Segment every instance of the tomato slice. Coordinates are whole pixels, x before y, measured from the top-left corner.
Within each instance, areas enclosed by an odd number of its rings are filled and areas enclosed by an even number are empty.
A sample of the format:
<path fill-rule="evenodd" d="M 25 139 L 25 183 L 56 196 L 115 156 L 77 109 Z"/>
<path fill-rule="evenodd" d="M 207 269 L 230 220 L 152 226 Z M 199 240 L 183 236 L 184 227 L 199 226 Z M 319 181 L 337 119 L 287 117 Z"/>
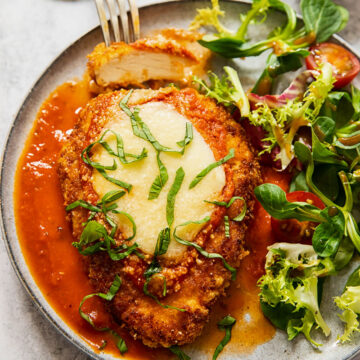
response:
<path fill-rule="evenodd" d="M 295 219 L 279 220 L 271 217 L 271 224 L 274 235 L 277 242 L 300 243 L 307 244 L 311 244 L 312 236 L 317 223 L 308 221 L 301 222 Z M 324 203 L 315 195 L 313 193 L 302 191 L 295 191 L 286 195 L 288 201 L 293 202 L 306 202 L 312 204 L 320 209 L 324 209 L 325 207 Z"/>
<path fill-rule="evenodd" d="M 360 64 L 356 56 L 341 46 L 333 43 L 321 43 L 310 47 L 310 55 L 306 59 L 306 65 L 308 69 L 313 70 L 317 69 L 322 63 L 327 62 L 331 64 L 333 69 L 333 73 L 336 80 L 333 86 L 337 89 L 344 87 L 350 83 L 356 77 L 360 70 Z"/>

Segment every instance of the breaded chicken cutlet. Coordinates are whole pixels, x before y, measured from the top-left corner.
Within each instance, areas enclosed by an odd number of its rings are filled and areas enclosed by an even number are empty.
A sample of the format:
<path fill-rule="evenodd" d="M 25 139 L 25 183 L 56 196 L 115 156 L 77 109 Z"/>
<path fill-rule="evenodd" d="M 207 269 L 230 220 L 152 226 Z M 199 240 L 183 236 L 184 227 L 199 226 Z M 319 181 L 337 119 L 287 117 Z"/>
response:
<path fill-rule="evenodd" d="M 87 65 L 90 76 L 96 83 L 99 87 L 115 89 L 132 85 L 138 86 L 142 87 L 144 82 L 155 80 L 156 81 L 166 81 L 184 83 L 191 81 L 193 75 L 198 75 L 199 72 L 203 72 L 206 62 L 210 56 L 210 51 L 199 44 L 197 40 L 201 39 L 202 35 L 196 32 L 192 32 L 178 29 L 166 29 L 161 32 L 129 44 L 123 42 L 113 43 L 107 48 L 104 43 L 98 44 L 92 53 L 87 56 L 89 60 Z"/>
<path fill-rule="evenodd" d="M 182 229 L 182 237 L 201 246 L 206 252 L 220 254 L 230 266 L 237 268 L 245 255 L 244 242 L 248 223 L 252 216 L 254 201 L 253 191 L 260 181 L 259 165 L 250 147 L 243 129 L 224 108 L 190 88 L 179 90 L 173 87 L 157 90 L 136 90 L 131 93 L 126 106 L 146 124 L 158 142 L 170 148 L 178 146 L 172 136 L 172 131 L 190 121 L 193 129 L 192 141 L 185 146 L 184 154 L 160 152 L 161 159 L 168 171 L 168 179 L 157 198 L 150 200 L 146 197 L 152 181 L 158 173 L 157 152 L 152 143 L 133 134 L 131 119 L 119 105 L 130 92 L 124 90 L 100 95 L 91 101 L 82 111 L 79 122 L 61 153 L 58 170 L 66 206 L 80 199 L 96 205 L 106 193 L 119 187 L 106 179 L 93 167 L 83 162 L 81 155 L 83 150 L 102 136 L 114 150 L 116 146 L 114 132 L 122 136 L 126 152 L 139 153 L 146 147 L 147 156 L 133 163 L 123 164 L 117 160 L 117 169 L 107 171 L 108 175 L 133 185 L 130 191 L 117 201 L 118 208 L 132 215 L 138 229 L 135 237 L 130 243 L 137 242 L 139 254 L 133 253 L 118 261 L 113 261 L 106 252 L 98 252 L 90 256 L 84 256 L 90 280 L 96 292 L 107 293 L 116 275 L 120 276 L 123 284 L 114 298 L 107 306 L 114 318 L 125 326 L 133 337 L 141 340 L 150 347 L 167 347 L 192 343 L 201 332 L 208 319 L 213 305 L 225 292 L 231 281 L 231 273 L 220 258 L 209 258 L 200 254 L 194 247 L 179 245 L 172 235 L 168 253 L 157 257 L 161 271 L 151 281 L 148 288 L 153 297 L 144 294 L 145 273 L 153 259 L 158 229 L 169 226 L 172 234 L 175 227 L 184 222 L 198 220 L 208 215 L 210 220 L 200 225 Z M 90 211 L 78 206 L 69 212 L 74 237 L 79 240 Z M 185 175 L 175 199 L 174 222 L 166 225 L 170 190 L 181 166 Z M 198 184 L 190 189 L 190 184 L 196 174 L 210 163 L 224 158 L 234 150 L 234 156 L 204 176 Z M 112 217 L 119 227 L 114 237 L 117 246 L 128 243 L 126 239 L 131 233 L 124 217 Z M 114 158 L 98 143 L 88 154 L 93 162 L 111 165 Z M 207 200 L 227 202 L 235 196 L 240 197 L 229 207 L 203 202 Z M 110 230 L 103 213 L 97 213 L 94 219 Z M 241 213 L 246 203 L 247 208 L 244 220 L 239 222 L 231 220 Z M 184 135 L 182 130 L 173 137 L 178 140 Z M 229 234 L 225 228 L 225 222 L 229 218 Z M 166 293 L 162 290 L 166 278 Z"/>

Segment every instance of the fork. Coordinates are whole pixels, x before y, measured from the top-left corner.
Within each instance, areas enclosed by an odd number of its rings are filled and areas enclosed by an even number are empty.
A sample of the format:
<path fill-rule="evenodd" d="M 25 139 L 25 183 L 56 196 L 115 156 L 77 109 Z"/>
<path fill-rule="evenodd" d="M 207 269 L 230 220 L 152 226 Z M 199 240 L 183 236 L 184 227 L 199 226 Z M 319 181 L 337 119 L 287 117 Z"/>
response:
<path fill-rule="evenodd" d="M 139 12 L 135 2 L 135 0 L 95 0 L 95 2 L 106 46 L 111 45 L 111 38 L 108 20 L 106 10 L 106 4 L 110 15 L 110 20 L 115 41 L 119 42 L 122 40 L 127 43 L 138 40 L 140 36 Z M 131 21 L 129 25 L 128 16 L 126 9 L 126 1 L 128 1 L 130 7 Z M 120 20 L 120 27 L 119 24 L 119 18 Z"/>

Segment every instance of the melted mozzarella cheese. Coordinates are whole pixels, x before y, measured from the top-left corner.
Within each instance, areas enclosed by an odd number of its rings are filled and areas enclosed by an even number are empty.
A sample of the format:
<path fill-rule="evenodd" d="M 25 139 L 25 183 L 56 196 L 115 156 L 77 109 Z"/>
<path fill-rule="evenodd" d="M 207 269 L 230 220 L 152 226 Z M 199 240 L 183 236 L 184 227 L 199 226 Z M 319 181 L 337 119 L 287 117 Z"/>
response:
<path fill-rule="evenodd" d="M 149 191 L 152 183 L 159 173 L 156 157 L 156 152 L 150 143 L 134 135 L 129 118 L 122 110 L 118 116 L 112 118 L 105 128 L 120 134 L 123 139 L 125 152 L 135 154 L 140 154 L 143 148 L 147 149 L 148 157 L 134 163 L 124 165 L 119 162 L 116 170 L 106 172 L 112 177 L 130 183 L 133 187 L 130 193 L 117 200 L 118 210 L 125 211 L 133 217 L 137 227 L 137 231 L 135 239 L 141 249 L 147 253 L 153 254 L 159 232 L 167 226 L 166 213 L 167 194 L 174 181 L 176 171 L 179 167 L 183 167 L 185 174 L 184 180 L 175 200 L 175 215 L 171 233 L 174 227 L 187 221 L 199 220 L 211 214 L 214 207 L 203 200 L 217 200 L 225 184 L 225 173 L 221 166 L 214 169 L 203 178 L 193 189 L 189 190 L 189 184 L 200 171 L 215 161 L 214 154 L 197 130 L 193 129 L 193 141 L 186 147 L 184 155 L 161 152 L 160 157 L 168 172 L 169 178 L 157 199 L 148 200 Z M 154 136 L 162 145 L 175 149 L 179 148 L 176 143 L 184 138 L 187 119 L 176 111 L 171 105 L 160 102 L 139 105 L 140 117 L 147 125 Z M 102 177 L 98 172 L 94 170 L 92 180 L 94 188 L 100 198 L 109 191 L 120 188 Z M 177 234 L 185 240 L 192 241 L 203 225 L 191 224 L 178 229 Z M 102 146 L 96 146 L 92 159 L 104 165 L 111 165 L 114 159 Z M 132 226 L 124 215 L 116 215 L 114 219 L 126 237 L 132 235 Z M 183 253 L 185 247 L 172 239 L 165 257 L 176 257 Z M 114 150 L 116 147 L 116 141 L 114 136 L 109 133 L 104 138 Z"/>

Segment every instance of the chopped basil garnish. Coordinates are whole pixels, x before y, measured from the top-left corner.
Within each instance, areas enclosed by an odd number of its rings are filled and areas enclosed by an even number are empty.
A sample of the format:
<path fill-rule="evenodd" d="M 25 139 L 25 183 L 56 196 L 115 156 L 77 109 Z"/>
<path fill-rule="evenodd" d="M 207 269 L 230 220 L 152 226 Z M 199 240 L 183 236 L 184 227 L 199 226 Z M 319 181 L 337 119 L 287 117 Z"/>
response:
<path fill-rule="evenodd" d="M 164 308 L 174 309 L 183 312 L 187 309 L 182 309 L 169 305 L 162 304 L 156 296 L 149 292 L 148 285 L 153 277 L 154 276 L 160 276 L 164 279 L 163 292 L 163 296 L 166 296 L 167 289 L 166 288 L 166 279 L 164 275 L 159 274 L 162 269 L 158 261 L 157 257 L 166 253 L 170 242 L 170 228 L 166 228 L 161 230 L 158 236 L 153 259 L 151 263 L 147 269 L 144 273 L 145 281 L 143 288 L 144 294 L 150 297 L 156 301 L 156 303 Z"/>
<path fill-rule="evenodd" d="M 244 202 L 244 203 L 241 213 L 234 218 L 233 217 L 232 221 L 241 222 L 245 217 L 247 209 L 247 206 L 245 201 L 243 198 Z"/>
<path fill-rule="evenodd" d="M 131 191 L 132 187 L 132 185 L 123 181 L 119 180 L 109 176 L 104 169 L 100 169 L 96 168 L 99 173 L 107 180 L 125 189 L 129 192 Z"/>
<path fill-rule="evenodd" d="M 109 290 L 106 294 L 102 293 L 96 293 L 85 296 L 82 300 L 79 306 L 79 312 L 80 316 L 92 326 L 95 330 L 100 331 L 107 331 L 109 332 L 118 339 L 117 346 L 121 354 L 124 354 L 128 350 L 125 342 L 118 333 L 111 329 L 107 327 L 101 328 L 96 327 L 92 319 L 87 314 L 82 311 L 82 307 L 85 301 L 95 296 L 97 296 L 107 301 L 112 301 L 115 296 L 119 290 L 122 282 L 119 276 L 117 274 Z M 102 344 L 99 349 L 100 350 L 104 349 L 107 344 L 108 343 L 104 340 Z"/>
<path fill-rule="evenodd" d="M 129 116 L 134 135 L 139 137 L 151 143 L 155 150 L 159 152 L 168 152 L 184 154 L 185 146 L 189 144 L 193 138 L 192 124 L 187 122 L 186 126 L 185 139 L 176 143 L 182 148 L 177 150 L 169 148 L 160 144 L 155 138 L 146 124 L 144 123 L 139 115 L 139 108 L 134 108 L 133 113 L 127 105 L 127 103 L 133 91 L 134 90 L 130 90 L 128 94 L 120 101 L 119 105 L 122 110 Z"/>
<path fill-rule="evenodd" d="M 125 195 L 126 194 L 124 191 L 120 190 L 114 190 L 106 193 L 101 200 L 97 205 L 105 205 L 115 201 L 119 199 Z"/>
<path fill-rule="evenodd" d="M 84 162 L 97 170 L 104 178 L 113 183 L 119 186 L 125 188 L 129 192 L 131 191 L 132 185 L 117 179 L 111 177 L 107 174 L 105 170 L 117 170 L 117 165 L 115 159 L 112 166 L 105 166 L 97 162 L 93 162 L 90 158 L 90 152 L 93 147 L 97 144 L 101 144 L 111 155 L 117 156 L 109 146 L 102 139 L 106 131 L 101 138 L 97 142 L 92 143 L 83 150 L 81 154 L 81 157 Z"/>
<path fill-rule="evenodd" d="M 101 212 L 103 211 L 96 206 L 95 206 L 83 200 L 78 200 L 68 205 L 65 209 L 67 211 L 73 210 L 74 208 L 79 207 L 79 206 L 84 208 L 93 212 Z"/>
<path fill-rule="evenodd" d="M 185 135 L 184 139 L 178 142 L 177 141 L 177 145 L 183 148 L 182 154 L 183 153 L 186 146 L 187 145 L 193 140 L 193 128 L 191 123 L 189 122 L 186 123 L 186 128 Z"/>
<path fill-rule="evenodd" d="M 191 359 L 188 355 L 183 352 L 179 346 L 175 345 L 174 345 L 170 347 L 169 350 L 178 357 L 179 360 L 189 360 Z"/>
<path fill-rule="evenodd" d="M 146 157 L 147 157 L 147 150 L 143 147 L 141 154 L 137 155 L 136 154 L 126 153 L 124 149 L 124 145 L 122 137 L 117 133 L 109 129 L 107 129 L 102 135 L 98 141 L 93 144 L 100 144 L 110 155 L 118 157 L 121 162 L 121 163 L 126 164 L 132 163 L 140 160 Z M 114 151 L 107 142 L 103 140 L 104 136 L 110 132 L 115 136 L 116 140 L 116 148 L 117 152 Z M 129 160 L 125 157 L 129 157 L 133 159 Z"/>
<path fill-rule="evenodd" d="M 193 129 L 191 123 L 186 123 L 186 129 L 184 139 L 176 143 L 181 148 L 177 150 L 166 147 L 160 144 L 155 138 L 146 124 L 142 120 L 139 115 L 139 108 L 135 108 L 133 113 L 127 105 L 127 103 L 133 91 L 134 90 L 130 90 L 127 95 L 123 98 L 119 104 L 121 108 L 129 117 L 134 135 L 143 139 L 149 142 L 157 152 L 157 161 L 159 168 L 159 175 L 155 179 L 151 186 L 149 193 L 148 200 L 152 200 L 157 198 L 168 179 L 168 174 L 166 168 L 160 159 L 160 153 L 163 152 L 178 153 L 183 154 L 187 145 L 193 140 Z"/>
<path fill-rule="evenodd" d="M 212 201 L 204 200 L 204 202 L 220 206 L 224 206 L 224 207 L 228 208 L 233 204 L 235 200 L 242 200 L 244 201 L 244 205 L 242 209 L 241 213 L 231 220 L 241 222 L 244 218 L 246 214 L 247 208 L 246 202 L 245 201 L 243 197 L 235 196 L 233 197 L 232 197 L 228 203 L 223 201 Z"/>
<path fill-rule="evenodd" d="M 155 250 L 154 255 L 154 257 L 156 257 L 160 255 L 164 255 L 167 251 L 168 247 L 170 243 L 170 228 L 168 227 L 160 231 L 157 241 Z"/>
<path fill-rule="evenodd" d="M 223 331 L 225 331 L 225 336 L 215 350 L 214 354 L 213 355 L 213 360 L 216 360 L 218 356 L 230 340 L 231 338 L 231 331 L 236 321 L 236 319 L 235 319 L 229 315 L 225 317 L 218 323 L 218 328 Z"/>
<path fill-rule="evenodd" d="M 112 213 L 116 214 L 120 214 L 125 216 L 131 223 L 133 228 L 133 232 L 131 236 L 126 239 L 125 240 L 125 241 L 129 241 L 131 240 L 135 237 L 137 229 L 135 222 L 132 216 L 129 214 L 123 211 L 116 210 L 112 210 Z"/>
<path fill-rule="evenodd" d="M 158 198 L 159 195 L 162 189 L 166 183 L 168 179 L 168 173 L 166 168 L 162 162 L 160 158 L 160 152 L 157 152 L 157 161 L 159 169 L 159 174 L 155 179 L 151 186 L 149 193 L 148 200 L 152 200 Z"/>
<path fill-rule="evenodd" d="M 173 183 L 170 189 L 167 197 L 166 214 L 167 222 L 169 227 L 173 224 L 174 218 L 174 212 L 175 200 L 176 196 L 179 191 L 183 181 L 185 174 L 185 173 L 182 167 L 180 167 L 176 172 L 175 178 Z"/>
<path fill-rule="evenodd" d="M 235 155 L 234 148 L 230 149 L 229 154 L 225 156 L 225 157 L 214 163 L 213 163 L 208 166 L 198 174 L 196 176 L 192 182 L 190 183 L 189 188 L 190 189 L 194 188 L 210 171 L 219 166 L 223 164 L 234 157 Z"/>
<path fill-rule="evenodd" d="M 204 200 L 204 202 L 220 206 L 224 206 L 224 207 L 228 208 L 237 200 L 244 200 L 243 198 L 238 196 L 235 196 L 231 198 L 229 202 L 219 201 L 212 201 Z"/>
<path fill-rule="evenodd" d="M 88 222 L 83 231 L 80 238 L 80 242 L 73 242 L 73 246 L 77 248 L 79 252 L 83 255 L 91 255 L 99 251 L 107 251 L 110 258 L 114 261 L 122 260 L 136 250 L 138 246 L 136 243 L 129 247 L 124 244 L 116 248 L 111 248 L 111 244 L 115 245 L 115 241 L 107 232 L 106 228 L 101 224 L 93 220 Z M 89 244 L 94 242 L 96 243 L 85 248 L 83 247 Z M 103 237 L 103 241 L 99 240 Z"/>
<path fill-rule="evenodd" d="M 80 206 L 89 210 L 92 212 L 85 225 L 89 223 L 97 212 L 102 212 L 105 216 L 105 218 L 112 228 L 110 236 L 114 238 L 117 228 L 117 224 L 106 213 L 111 212 L 114 214 L 121 214 L 127 217 L 130 222 L 131 222 L 133 230 L 133 234 L 128 238 L 124 240 L 128 241 L 131 240 L 135 237 L 136 233 L 136 225 L 132 216 L 125 212 L 116 210 L 118 204 L 110 204 L 125 195 L 125 192 L 121 190 L 115 190 L 109 192 L 104 195 L 100 202 L 95 206 L 83 200 L 78 200 L 74 202 L 66 207 L 66 211 L 69 211 L 79 206 Z"/>
<path fill-rule="evenodd" d="M 119 276 L 117 274 L 109 290 L 106 294 L 102 293 L 96 293 L 88 295 L 85 296 L 80 303 L 79 308 L 79 312 L 81 317 L 86 321 L 95 329 L 99 331 L 109 331 L 110 329 L 106 327 L 107 328 L 100 328 L 96 327 L 93 321 L 90 317 L 90 316 L 85 313 L 82 311 L 82 307 L 85 301 L 95 296 L 97 296 L 107 301 L 112 301 L 116 294 L 119 290 L 122 282 Z"/>
<path fill-rule="evenodd" d="M 229 218 L 228 216 L 224 216 L 224 221 L 225 233 L 225 237 L 230 238 L 230 227 Z"/>
<path fill-rule="evenodd" d="M 116 338 L 117 338 L 117 341 L 116 346 L 122 355 L 128 351 L 128 349 L 125 341 L 118 333 L 113 330 L 110 330 L 111 334 Z"/>
<path fill-rule="evenodd" d="M 217 253 L 209 253 L 196 243 L 192 242 L 182 239 L 176 234 L 177 228 L 191 224 L 202 224 L 208 222 L 210 219 L 210 217 L 206 217 L 198 221 L 189 221 L 179 225 L 175 227 L 173 234 L 176 241 L 184 245 L 193 247 L 202 255 L 207 258 L 214 259 L 212 258 L 217 258 L 221 259 L 223 263 L 225 268 L 230 271 L 232 275 L 230 279 L 235 280 L 236 276 L 236 269 L 230 266 L 223 257 L 223 256 Z"/>

